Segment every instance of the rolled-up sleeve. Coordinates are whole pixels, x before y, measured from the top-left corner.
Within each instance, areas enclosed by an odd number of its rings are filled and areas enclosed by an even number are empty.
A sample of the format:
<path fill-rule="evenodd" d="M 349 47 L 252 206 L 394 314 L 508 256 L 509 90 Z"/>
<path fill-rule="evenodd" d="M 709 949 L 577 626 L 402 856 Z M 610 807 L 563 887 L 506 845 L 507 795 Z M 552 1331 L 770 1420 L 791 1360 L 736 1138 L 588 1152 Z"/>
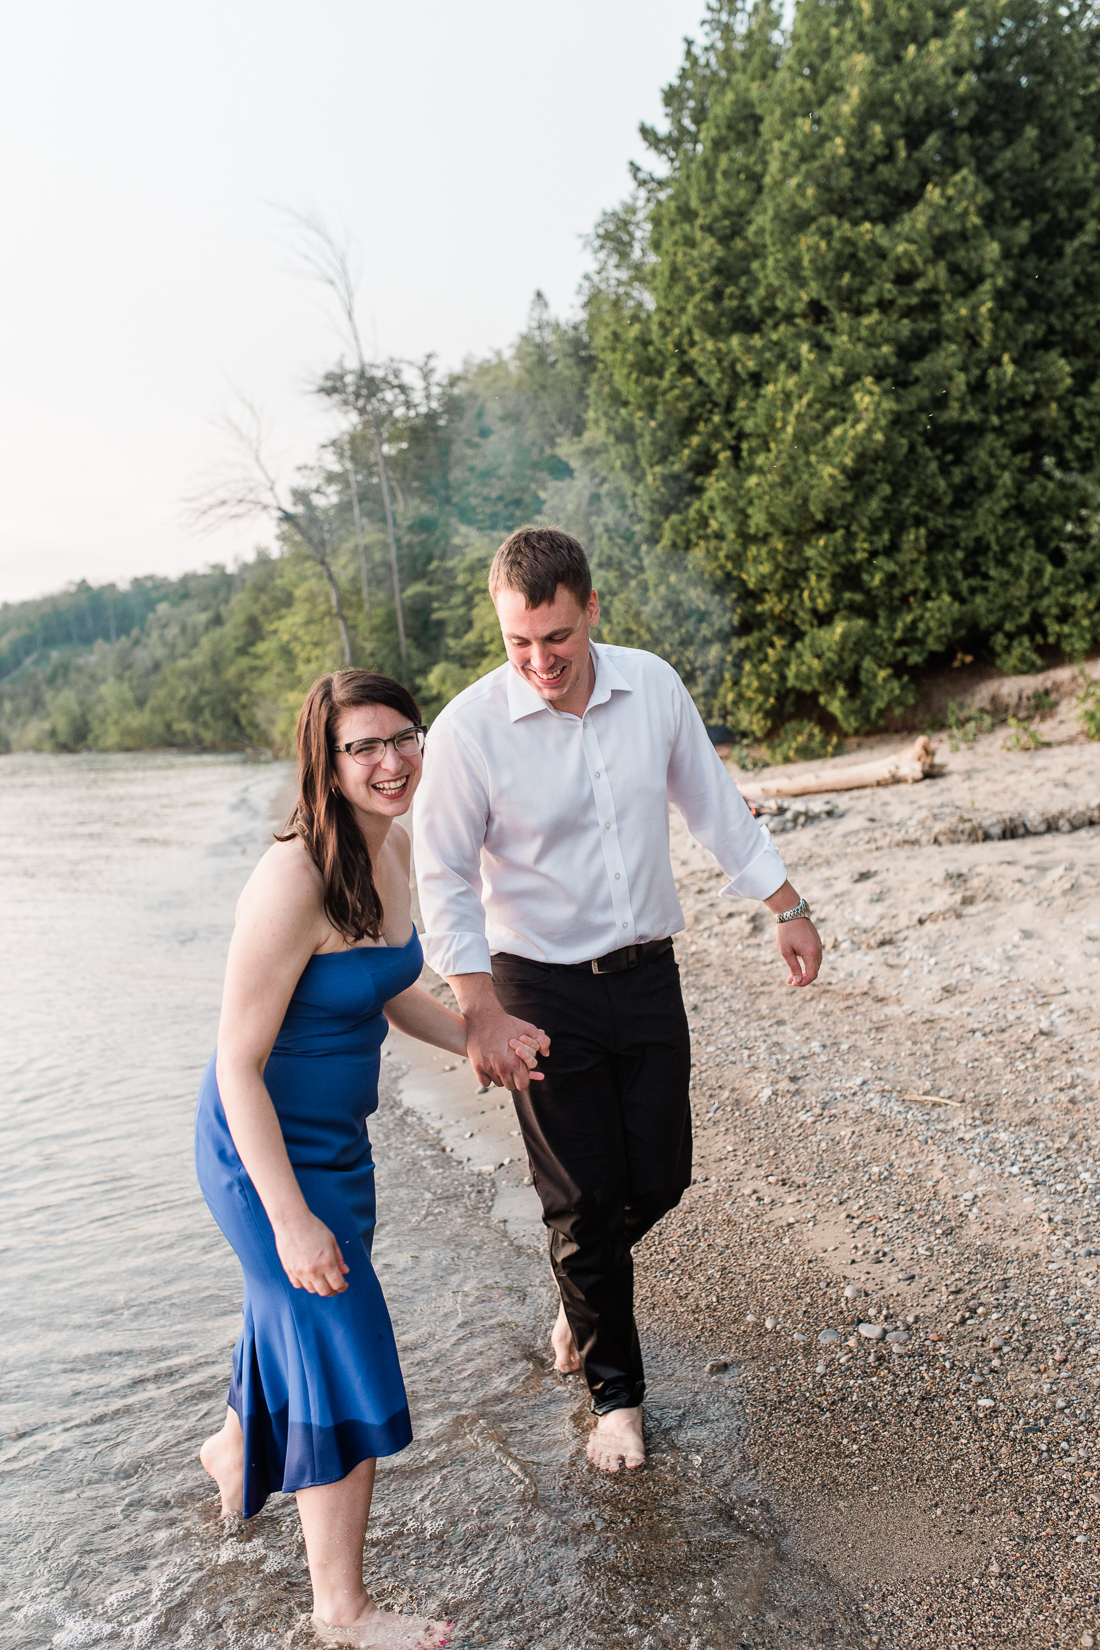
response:
<path fill-rule="evenodd" d="M 766 825 L 757 823 L 711 742 L 700 716 L 684 685 L 674 677 L 676 734 L 668 770 L 668 794 L 695 839 L 710 850 L 730 880 L 721 891 L 724 896 L 764 899 L 777 891 L 787 879 L 785 864 L 773 844 Z"/>
<path fill-rule="evenodd" d="M 424 928 L 422 943 L 426 961 L 440 976 L 491 972 L 491 956 L 485 933 L 485 915 L 481 900 L 480 856 L 488 818 L 489 798 L 483 761 L 467 745 L 448 718 L 434 723 L 425 750 L 424 773 L 415 801 L 413 827 L 417 887 Z"/>

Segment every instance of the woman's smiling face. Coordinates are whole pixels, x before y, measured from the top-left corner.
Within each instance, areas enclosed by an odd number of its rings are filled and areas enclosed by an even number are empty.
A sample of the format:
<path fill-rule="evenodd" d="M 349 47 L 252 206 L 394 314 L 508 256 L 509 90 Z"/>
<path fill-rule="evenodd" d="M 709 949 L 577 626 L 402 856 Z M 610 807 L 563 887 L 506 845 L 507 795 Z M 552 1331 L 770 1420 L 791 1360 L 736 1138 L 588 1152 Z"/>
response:
<path fill-rule="evenodd" d="M 422 757 L 419 752 L 399 753 L 390 743 L 375 766 L 364 766 L 340 749 L 334 759 L 334 772 L 338 789 L 352 805 L 364 812 L 395 819 L 407 811 L 422 773 Z M 334 743 L 338 747 L 363 739 L 388 739 L 410 726 L 407 716 L 386 705 L 365 705 L 342 710 L 336 725 Z"/>

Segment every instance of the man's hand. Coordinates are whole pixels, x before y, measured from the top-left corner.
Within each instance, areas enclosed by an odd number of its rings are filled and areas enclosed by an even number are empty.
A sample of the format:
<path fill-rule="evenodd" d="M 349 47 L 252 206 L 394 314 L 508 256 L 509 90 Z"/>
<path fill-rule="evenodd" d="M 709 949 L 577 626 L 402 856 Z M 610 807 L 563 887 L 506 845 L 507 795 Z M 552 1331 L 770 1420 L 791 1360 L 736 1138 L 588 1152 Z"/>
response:
<path fill-rule="evenodd" d="M 822 960 L 822 944 L 816 929 L 808 917 L 799 917 L 784 923 L 776 923 L 776 944 L 789 971 L 787 984 L 797 986 L 807 986 L 817 978 Z M 799 903 L 799 896 L 788 881 L 763 903 L 776 915 L 795 908 Z"/>
<path fill-rule="evenodd" d="M 789 970 L 788 985 L 804 986 L 812 983 L 818 974 L 822 958 L 822 946 L 820 938 L 811 920 L 807 916 L 784 923 L 777 924 L 776 943 L 781 955 Z"/>
<path fill-rule="evenodd" d="M 502 1086 L 513 1092 L 526 1090 L 531 1080 L 543 1081 L 543 1074 L 531 1069 L 520 1045 L 535 1046 L 542 1056 L 549 1054 L 550 1042 L 544 1031 L 507 1013 L 497 999 L 490 974 L 452 976 L 449 981 L 466 1024 L 467 1053 L 479 1082 L 484 1086 Z"/>

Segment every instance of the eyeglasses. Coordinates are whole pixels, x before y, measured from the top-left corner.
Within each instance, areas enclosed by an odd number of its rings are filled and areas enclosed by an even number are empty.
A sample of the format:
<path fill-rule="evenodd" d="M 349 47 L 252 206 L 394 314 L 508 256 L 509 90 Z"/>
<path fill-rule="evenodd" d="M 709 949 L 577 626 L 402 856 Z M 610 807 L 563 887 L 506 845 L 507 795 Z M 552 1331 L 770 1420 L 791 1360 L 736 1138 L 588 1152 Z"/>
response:
<path fill-rule="evenodd" d="M 401 730 L 389 738 L 370 738 L 353 741 L 335 747 L 335 752 L 347 754 L 358 764 L 367 767 L 375 765 L 382 760 L 387 746 L 392 745 L 396 753 L 402 756 L 418 755 L 423 750 L 427 729 L 422 725 L 414 725 Z"/>

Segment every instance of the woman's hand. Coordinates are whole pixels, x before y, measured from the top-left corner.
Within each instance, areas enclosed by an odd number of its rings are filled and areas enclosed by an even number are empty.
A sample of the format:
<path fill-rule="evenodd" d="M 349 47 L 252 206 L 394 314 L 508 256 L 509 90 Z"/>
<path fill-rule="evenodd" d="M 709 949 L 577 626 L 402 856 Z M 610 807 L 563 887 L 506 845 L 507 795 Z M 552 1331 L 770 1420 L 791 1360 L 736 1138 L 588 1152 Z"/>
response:
<path fill-rule="evenodd" d="M 543 1080 L 544 1075 L 534 1069 L 540 1055 L 548 1055 L 551 1042 L 543 1030 L 538 1030 L 532 1033 L 524 1033 L 519 1037 L 509 1041 L 509 1046 L 527 1066 L 533 1080 Z"/>
<path fill-rule="evenodd" d="M 307 1211 L 305 1218 L 291 1226 L 274 1229 L 276 1245 L 280 1260 L 292 1286 L 322 1296 L 332 1296 L 347 1291 L 348 1285 L 344 1280 L 349 1270 L 334 1236 L 325 1224 Z"/>

